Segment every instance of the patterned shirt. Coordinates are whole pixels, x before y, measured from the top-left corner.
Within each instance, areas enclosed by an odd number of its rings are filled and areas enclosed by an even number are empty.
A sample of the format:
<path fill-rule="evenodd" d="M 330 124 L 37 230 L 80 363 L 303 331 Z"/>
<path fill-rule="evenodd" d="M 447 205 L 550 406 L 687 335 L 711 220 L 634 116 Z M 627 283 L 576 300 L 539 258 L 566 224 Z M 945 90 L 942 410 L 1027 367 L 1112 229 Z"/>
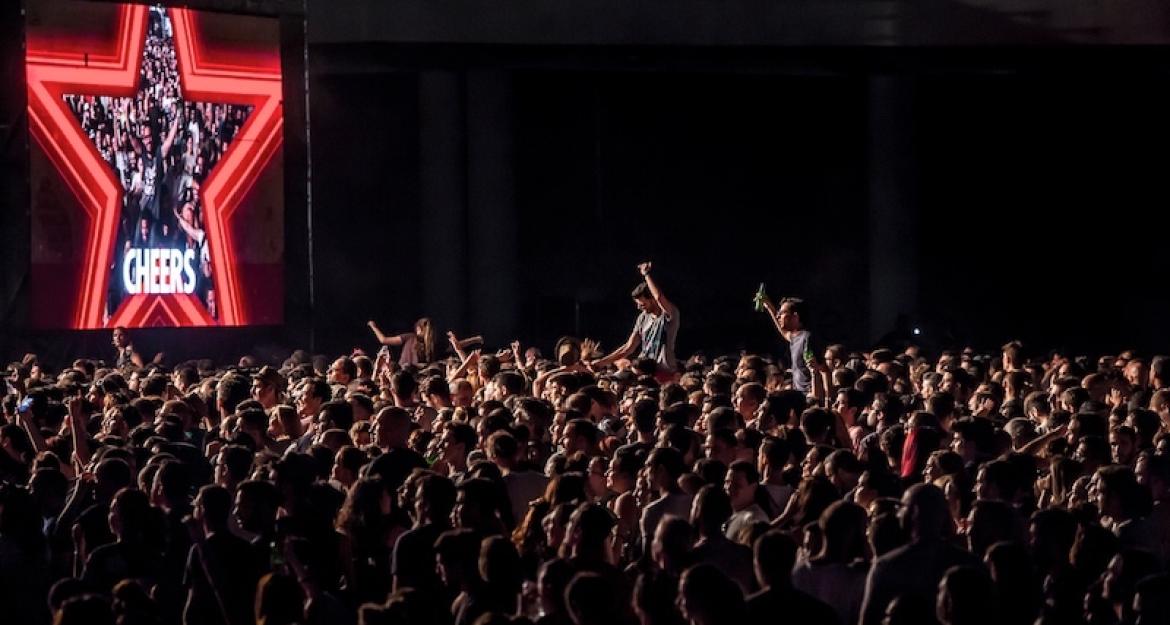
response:
<path fill-rule="evenodd" d="M 655 360 L 661 367 L 673 370 L 676 366 L 674 345 L 679 325 L 679 315 L 677 307 L 672 306 L 670 310 L 664 310 L 656 316 L 644 310 L 636 320 L 635 329 L 639 335 L 641 348 L 639 357 Z"/>

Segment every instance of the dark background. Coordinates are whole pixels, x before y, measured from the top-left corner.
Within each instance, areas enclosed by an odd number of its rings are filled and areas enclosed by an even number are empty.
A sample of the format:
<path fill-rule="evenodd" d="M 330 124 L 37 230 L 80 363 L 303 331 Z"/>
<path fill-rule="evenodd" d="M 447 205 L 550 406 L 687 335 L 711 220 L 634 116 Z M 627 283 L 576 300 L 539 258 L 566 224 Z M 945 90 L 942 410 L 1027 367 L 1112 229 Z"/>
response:
<path fill-rule="evenodd" d="M 1090 353 L 1134 346 L 1145 352 L 1166 351 L 1169 271 L 1162 214 L 1169 201 L 1170 63 L 1170 20 L 1151 3 L 1146 21 L 1131 19 L 1137 8 L 1098 11 L 1087 23 L 1059 13 L 1039 16 L 972 8 L 958 2 L 826 3 L 732 3 L 713 18 L 711 3 L 606 3 L 521 3 L 506 15 L 486 16 L 483 2 L 358 2 L 354 11 L 308 2 L 308 111 L 296 84 L 305 50 L 299 2 L 204 2 L 219 7 L 282 14 L 286 43 L 288 320 L 282 328 L 147 332 L 141 342 L 177 355 L 224 355 L 310 345 L 319 352 L 373 346 L 364 321 L 376 318 L 387 331 L 406 331 L 417 316 L 431 315 L 441 330 L 484 334 L 492 347 L 516 338 L 548 350 L 559 334 L 577 333 L 599 338 L 608 349 L 625 339 L 636 313 L 629 298 L 639 260 L 654 260 L 656 277 L 681 310 L 680 352 L 780 348 L 767 319 L 751 310 L 751 296 L 762 281 L 771 295 L 800 295 L 813 303 L 813 328 L 822 339 L 867 348 L 903 314 L 924 331 L 921 340 L 932 348 L 970 343 L 989 349 L 1017 337 L 1037 351 L 1059 346 Z M 107 333 L 30 336 L 20 324 L 21 273 L 11 269 L 5 277 L 4 351 L 10 355 L 32 348 L 104 355 Z M 10 210 L 1 230 L 6 249 L 26 246 Z M 19 172 L 20 159 L 10 150 L 5 173 Z M 19 211 L 21 191 L 6 189 L 5 198 Z M 877 4 L 896 6 L 892 14 L 873 15 Z"/>

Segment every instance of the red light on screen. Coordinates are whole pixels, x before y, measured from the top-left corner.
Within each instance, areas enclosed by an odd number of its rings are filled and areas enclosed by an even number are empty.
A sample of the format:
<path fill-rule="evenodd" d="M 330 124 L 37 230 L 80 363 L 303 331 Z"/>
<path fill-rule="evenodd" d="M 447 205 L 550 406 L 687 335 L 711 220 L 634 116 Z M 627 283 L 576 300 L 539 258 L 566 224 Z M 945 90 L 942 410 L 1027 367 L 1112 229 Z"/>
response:
<path fill-rule="evenodd" d="M 246 325 L 257 322 L 252 311 L 267 303 L 246 301 L 255 290 L 241 272 L 236 242 L 237 216 L 248 209 L 246 198 L 282 145 L 281 79 L 277 44 L 273 41 L 268 55 L 209 48 L 201 37 L 200 14 L 189 10 L 124 5 L 103 8 L 117 12 L 115 30 L 106 37 L 112 44 L 94 46 L 92 53 L 78 53 L 77 33 L 30 32 L 27 62 L 30 132 L 76 199 L 83 238 L 75 290 L 57 300 L 72 302 L 71 327 Z M 173 165 L 175 141 L 181 137 L 188 149 L 200 139 L 214 148 L 214 163 L 206 172 L 198 166 L 204 161 L 188 156 L 182 170 Z M 178 78 L 178 88 L 164 94 L 155 69 L 161 58 Z M 139 113 L 139 119 L 114 118 L 103 104 L 114 100 Z M 167 192 L 180 191 L 191 199 L 174 199 L 155 188 L 157 171 L 170 175 Z M 224 138 L 199 127 L 221 128 L 241 120 Z M 197 274 L 202 268 L 203 289 L 196 293 Z M 191 111 L 202 111 L 205 118 L 189 121 Z M 206 119 L 210 110 L 229 119 Z M 125 149 L 127 133 L 135 155 Z M 116 156 L 110 131 L 119 141 Z M 158 207 L 168 203 L 174 216 Z M 88 134 L 78 116 L 89 124 Z"/>

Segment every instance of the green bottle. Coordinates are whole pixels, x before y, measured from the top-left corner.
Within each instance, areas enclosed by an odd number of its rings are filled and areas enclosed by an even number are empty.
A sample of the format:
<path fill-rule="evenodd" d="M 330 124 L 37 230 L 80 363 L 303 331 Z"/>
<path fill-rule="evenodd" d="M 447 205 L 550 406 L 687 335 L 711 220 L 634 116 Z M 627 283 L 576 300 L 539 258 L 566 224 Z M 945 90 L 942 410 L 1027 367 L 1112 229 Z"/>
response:
<path fill-rule="evenodd" d="M 765 287 L 764 283 L 760 283 L 759 287 L 754 297 L 754 308 L 756 312 L 762 312 L 764 308 L 763 304 L 766 298 Z"/>

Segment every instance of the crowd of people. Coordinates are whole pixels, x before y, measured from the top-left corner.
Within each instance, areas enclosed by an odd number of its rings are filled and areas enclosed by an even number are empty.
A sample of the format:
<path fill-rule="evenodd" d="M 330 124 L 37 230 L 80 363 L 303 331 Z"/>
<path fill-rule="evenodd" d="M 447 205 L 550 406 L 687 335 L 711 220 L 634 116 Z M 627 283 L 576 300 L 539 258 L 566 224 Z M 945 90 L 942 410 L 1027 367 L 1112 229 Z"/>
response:
<path fill-rule="evenodd" d="M 6 622 L 102 625 L 222 624 L 693 625 L 791 624 L 892 625 L 1042 624 L 1141 625 L 1170 621 L 1170 358 L 1128 351 L 1090 359 L 1010 342 L 991 354 L 967 348 L 928 354 L 911 344 L 856 351 L 837 344 L 816 348 L 808 306 L 799 299 L 759 302 L 777 331 L 778 354 L 675 355 L 680 312 L 655 283 L 648 262 L 632 295 L 639 314 L 628 340 L 607 354 L 596 341 L 563 337 L 548 355 L 515 342 L 495 353 L 450 332 L 442 342 L 427 318 L 397 336 L 369 323 L 381 348 L 330 359 L 297 351 L 282 363 L 263 363 L 248 355 L 229 368 L 198 361 L 168 367 L 142 359 L 124 329 L 117 332 L 114 365 L 83 358 L 58 371 L 31 355 L 9 367 L 0 438 L 0 591 Z"/>
<path fill-rule="evenodd" d="M 102 158 L 111 166 L 122 188 L 120 225 L 117 243 L 118 254 L 110 270 L 112 276 L 106 315 L 111 316 L 126 295 L 121 278 L 122 255 L 132 248 L 194 249 L 199 262 L 195 291 L 211 313 L 216 318 L 211 262 L 204 227 L 204 208 L 200 192 L 207 175 L 214 169 L 251 111 L 251 106 L 183 100 L 171 21 L 164 8 L 152 7 L 149 14 L 138 88 L 134 96 L 124 97 L 67 94 L 63 98 Z"/>

